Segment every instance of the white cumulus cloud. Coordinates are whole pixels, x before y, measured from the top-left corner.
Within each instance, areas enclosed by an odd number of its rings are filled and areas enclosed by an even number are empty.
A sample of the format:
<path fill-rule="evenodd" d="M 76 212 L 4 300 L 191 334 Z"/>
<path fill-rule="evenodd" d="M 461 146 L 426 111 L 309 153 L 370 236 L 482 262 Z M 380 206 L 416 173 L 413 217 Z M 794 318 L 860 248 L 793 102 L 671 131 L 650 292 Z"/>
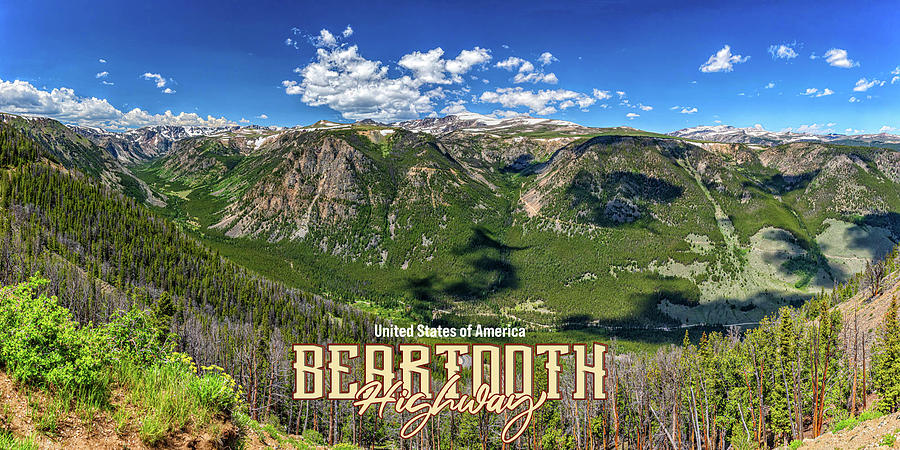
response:
<path fill-rule="evenodd" d="M 319 35 L 315 41 L 316 45 L 320 47 L 335 47 L 337 44 L 337 39 L 330 31 L 326 29 L 321 29 Z"/>
<path fill-rule="evenodd" d="M 555 57 L 549 52 L 544 52 L 539 56 L 538 61 L 540 61 L 542 65 L 547 65 L 557 61 L 559 60 Z"/>
<path fill-rule="evenodd" d="M 474 66 L 488 62 L 491 58 L 489 50 L 476 47 L 471 50 L 463 50 L 455 59 L 447 60 L 442 58 L 444 51 L 439 47 L 426 52 L 415 52 L 402 56 L 398 64 L 403 67 L 412 71 L 415 79 L 423 83 L 436 84 L 444 84 L 459 83 L 463 81 L 461 75 L 466 73 Z"/>
<path fill-rule="evenodd" d="M 680 112 L 680 114 L 693 114 L 699 111 L 696 107 L 683 107 Z"/>
<path fill-rule="evenodd" d="M 509 57 L 506 59 L 498 62 L 495 66 L 509 71 L 513 70 L 523 64 L 528 62 L 518 57 Z"/>
<path fill-rule="evenodd" d="M 465 101 L 455 101 L 448 105 L 440 111 L 441 114 L 446 115 L 450 115 L 463 113 L 468 112 L 467 108 L 464 105 Z"/>
<path fill-rule="evenodd" d="M 632 120 L 635 118 L 640 117 L 640 114 L 630 112 L 626 114 L 626 117 L 631 120 Z"/>
<path fill-rule="evenodd" d="M 472 67 L 486 63 L 491 59 L 490 50 L 481 48 L 476 46 L 471 50 L 462 50 L 458 56 L 452 60 L 446 61 L 446 70 L 454 75 L 460 75 L 469 71 Z"/>
<path fill-rule="evenodd" d="M 782 59 L 791 59 L 795 58 L 799 55 L 795 50 L 792 45 L 779 44 L 777 45 L 774 44 L 769 46 L 768 51 L 772 56 L 773 58 Z"/>
<path fill-rule="evenodd" d="M 796 128 L 795 132 L 800 133 L 818 133 L 827 132 L 831 130 L 826 130 L 822 128 L 822 125 L 815 123 L 812 124 L 803 124 Z"/>
<path fill-rule="evenodd" d="M 848 58 L 848 53 L 845 49 L 832 48 L 826 52 L 824 56 L 829 65 L 842 68 L 851 68 L 859 65 L 859 63 Z"/>
<path fill-rule="evenodd" d="M 876 79 L 868 80 L 865 78 L 860 78 L 856 83 L 853 89 L 854 92 L 864 92 L 873 87 L 878 86 L 884 86 L 886 82 Z"/>
<path fill-rule="evenodd" d="M 426 82 L 418 76 L 440 80 L 437 72 L 428 70 L 425 64 L 412 64 L 412 60 L 417 62 L 433 60 L 434 55 L 422 54 L 408 61 L 416 78 L 408 75 L 392 78 L 388 74 L 388 68 L 379 61 L 368 60 L 359 54 L 356 45 L 345 48 L 318 48 L 316 61 L 295 70 L 301 77 L 301 82 L 286 80 L 281 83 L 287 95 L 300 95 L 302 102 L 310 106 L 326 106 L 340 113 L 344 119 L 358 120 L 368 118 L 381 121 L 392 121 L 415 118 L 422 114 L 428 114 L 434 111 L 433 99 L 444 95 L 440 88 L 422 91 Z"/>
<path fill-rule="evenodd" d="M 514 76 L 513 81 L 516 84 L 528 82 L 533 83 L 543 82 L 549 84 L 558 84 L 558 78 L 553 72 L 546 74 L 538 72 L 532 72 L 528 73 L 520 72 Z"/>
<path fill-rule="evenodd" d="M 801 95 L 817 97 L 821 97 L 830 95 L 834 94 L 834 91 L 828 88 L 824 88 L 821 92 L 818 88 L 807 88 L 804 92 L 799 95 Z"/>
<path fill-rule="evenodd" d="M 107 77 L 109 74 L 109 72 L 105 71 L 103 71 L 96 74 L 95 77 L 96 78 L 98 79 Z"/>
<path fill-rule="evenodd" d="M 611 98 L 612 96 L 609 91 L 601 90 L 594 88 L 593 91 L 593 96 L 599 100 L 605 100 Z"/>
<path fill-rule="evenodd" d="M 834 94 L 834 91 L 828 88 L 824 88 L 821 92 L 818 88 L 807 88 L 804 92 L 799 95 L 801 95 L 817 97 L 821 97 L 830 95 Z"/>
<path fill-rule="evenodd" d="M 549 84 L 554 84 L 558 83 L 558 77 L 553 73 L 545 73 L 542 71 L 537 71 L 533 63 L 518 57 L 510 57 L 497 63 L 495 67 L 501 68 L 510 71 L 514 70 L 518 68 L 518 72 L 513 79 L 513 83 L 517 84 L 524 83 L 537 83 L 541 82 Z M 542 64 L 542 66 L 556 60 L 549 52 L 545 52 L 539 59 Z"/>
<path fill-rule="evenodd" d="M 286 95 L 297 95 L 302 94 L 303 90 L 302 89 L 297 81 L 289 80 L 282 81 L 282 85 L 285 89 Z"/>
<path fill-rule="evenodd" d="M 49 91 L 40 89 L 25 81 L 5 81 L 0 78 L 0 110 L 12 113 L 47 116 L 69 123 L 114 129 L 118 129 L 154 125 L 214 126 L 234 125 L 224 117 L 218 118 L 209 116 L 205 119 L 196 114 L 182 112 L 177 114 L 167 111 L 163 114 L 153 114 L 138 108 L 123 112 L 113 106 L 105 99 L 78 96 L 73 89 L 64 87 L 56 88 Z"/>
<path fill-rule="evenodd" d="M 479 99 L 483 103 L 497 103 L 506 108 L 526 107 L 535 115 L 546 115 L 553 114 L 562 109 L 566 109 L 577 105 L 580 109 L 585 109 L 595 103 L 596 99 L 582 93 L 563 89 L 531 91 L 518 87 L 513 88 L 499 88 L 494 91 L 483 92 Z"/>
<path fill-rule="evenodd" d="M 165 87 L 167 82 L 165 78 L 157 73 L 153 73 L 147 72 L 142 75 L 143 79 L 155 82 L 157 88 L 161 88 Z"/>
<path fill-rule="evenodd" d="M 733 55 L 729 45 L 726 45 L 713 55 L 709 57 L 708 61 L 698 69 L 702 72 L 732 72 L 734 64 L 746 62 L 749 58 L 749 56 Z"/>

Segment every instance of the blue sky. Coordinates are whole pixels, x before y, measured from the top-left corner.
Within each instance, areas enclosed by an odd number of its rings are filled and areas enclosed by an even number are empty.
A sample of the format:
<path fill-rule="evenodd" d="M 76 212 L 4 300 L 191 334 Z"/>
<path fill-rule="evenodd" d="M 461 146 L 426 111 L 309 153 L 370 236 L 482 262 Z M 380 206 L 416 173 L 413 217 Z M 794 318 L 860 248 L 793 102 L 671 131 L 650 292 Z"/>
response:
<path fill-rule="evenodd" d="M 590 126 L 627 126 L 665 132 L 690 126 L 719 124 L 837 133 L 900 131 L 900 35 L 893 28 L 900 18 L 900 8 L 888 2 L 681 2 L 521 2 L 506 4 L 498 2 L 340 2 L 339 7 L 323 2 L 143 2 L 124 6 L 116 2 L 0 1 L 0 111 L 48 115 L 70 122 L 116 129 L 159 123 L 190 124 L 246 123 L 291 126 L 320 120 L 350 121 L 368 117 L 388 121 L 466 111 L 499 115 L 526 114 L 570 120 Z"/>

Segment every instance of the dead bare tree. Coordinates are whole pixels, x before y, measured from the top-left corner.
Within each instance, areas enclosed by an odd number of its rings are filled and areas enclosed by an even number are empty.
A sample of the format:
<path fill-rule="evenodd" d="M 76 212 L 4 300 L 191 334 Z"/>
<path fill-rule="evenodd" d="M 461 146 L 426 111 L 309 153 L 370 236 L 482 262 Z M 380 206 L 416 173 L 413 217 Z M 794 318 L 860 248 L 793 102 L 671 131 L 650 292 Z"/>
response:
<path fill-rule="evenodd" d="M 866 283 L 870 288 L 871 293 L 870 298 L 878 296 L 881 292 L 886 273 L 886 264 L 882 261 L 871 262 L 873 261 L 867 261 L 866 270 L 865 268 L 864 277 Z"/>

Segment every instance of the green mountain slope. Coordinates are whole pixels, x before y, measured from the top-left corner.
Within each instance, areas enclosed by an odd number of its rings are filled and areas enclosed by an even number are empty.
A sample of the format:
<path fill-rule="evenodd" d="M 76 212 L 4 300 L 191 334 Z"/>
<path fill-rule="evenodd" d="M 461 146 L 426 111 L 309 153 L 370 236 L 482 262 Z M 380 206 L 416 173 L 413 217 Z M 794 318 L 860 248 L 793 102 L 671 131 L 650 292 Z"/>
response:
<path fill-rule="evenodd" d="M 95 178 L 63 166 L 44 142 L 18 134 L 13 147 L 8 140 L 0 140 L 0 231 L 0 285 L 19 284 L 37 272 L 49 281 L 40 292 L 60 297 L 59 303 L 81 324 L 110 322 L 121 312 L 136 308 L 153 311 L 155 324 L 166 333 L 173 333 L 177 349 L 193 356 L 199 365 L 220 365 L 243 386 L 252 417 L 296 417 L 298 405 L 286 401 L 292 388 L 288 356 L 290 342 L 360 342 L 369 338 L 379 320 L 371 314 L 271 281 L 238 265 L 186 234 L 181 228 Z"/>
<path fill-rule="evenodd" d="M 554 448 L 567 445 L 566 431 L 590 417 L 592 436 L 636 446 L 678 439 L 691 445 L 719 441 L 761 447 L 817 435 L 863 411 L 871 393 L 882 397 L 876 405 L 895 411 L 898 405 L 881 401 L 896 388 L 884 356 L 876 356 L 859 386 L 856 352 L 860 331 L 871 336 L 875 313 L 858 305 L 883 305 L 896 294 L 897 252 L 880 266 L 888 276 L 857 274 L 832 294 L 822 295 L 798 309 L 784 308 L 750 331 L 705 334 L 695 347 L 682 330 L 664 331 L 677 323 L 750 321 L 779 304 L 803 299 L 842 276 L 840 269 L 876 256 L 896 238 L 895 152 L 808 143 L 765 149 L 633 135 L 538 138 L 459 132 L 436 136 L 367 124 L 339 129 L 262 131 L 253 140 L 232 134 L 181 141 L 170 155 L 133 170 L 170 200 L 165 208 L 150 208 L 75 167 L 65 167 L 50 145 L 28 130 L 0 130 L 0 284 L 16 284 L 39 271 L 49 282 L 37 295 L 0 296 L 8 335 L 30 341 L 27 325 L 37 323 L 54 337 L 71 337 L 85 345 L 25 345 L 5 339 L 4 370 L 56 395 L 66 373 L 20 366 L 15 351 L 68 352 L 95 376 L 108 372 L 106 338 L 121 333 L 120 344 L 136 342 L 152 326 L 155 341 L 168 334 L 201 365 L 217 363 L 243 387 L 249 418 L 268 422 L 260 429 L 317 430 L 307 442 L 354 442 L 364 446 L 385 445 L 397 434 L 398 415 L 358 417 L 347 402 L 292 402 L 288 342 L 370 342 L 377 317 L 360 307 L 398 321 L 515 323 L 533 328 L 525 341 L 605 340 L 615 335 L 654 343 L 685 337 L 682 348 L 622 355 L 620 342 L 610 342 L 611 399 L 579 409 L 564 402 L 548 403 L 524 439 Z M 150 393 L 87 411 L 76 400 L 74 412 L 102 416 L 125 404 L 136 408 L 119 417 L 135 435 L 139 423 L 150 441 L 216 426 L 218 421 L 182 421 L 157 406 L 177 401 L 206 416 L 193 402 L 200 398 L 168 388 L 172 384 L 196 392 L 204 378 L 186 364 L 163 384 L 152 361 L 114 377 L 132 392 Z M 470 430 L 495 429 L 501 416 L 458 415 L 429 430 L 465 445 L 500 445 Z M 28 401 L 32 420 L 14 419 L 12 434 L 0 419 L 0 443 L 19 439 L 45 420 L 70 416 L 59 396 L 53 403 Z M 889 307 L 890 347 L 877 340 L 868 357 L 897 351 L 896 306 Z M 51 314 L 14 305 L 52 305 L 42 294 L 58 294 L 62 308 Z M 120 319 L 132 307 L 148 310 L 136 316 L 146 328 Z M 308 213 L 305 236 L 299 236 L 297 212 Z M 334 295 L 323 297 L 292 288 L 298 285 Z M 828 309 L 851 297 L 842 315 Z"/>
<path fill-rule="evenodd" d="M 42 157 L 48 158 L 68 169 L 76 169 L 99 180 L 104 184 L 139 200 L 158 205 L 164 204 L 145 184 L 134 176 L 129 169 L 125 167 L 104 149 L 96 145 L 87 138 L 76 133 L 66 126 L 52 119 L 33 117 L 23 117 L 0 112 L 0 133 L 8 136 L 10 149 L 13 141 L 32 141 Z"/>
<path fill-rule="evenodd" d="M 611 330 L 691 324 L 752 323 L 781 305 L 800 302 L 862 268 L 866 260 L 880 258 L 897 241 L 900 205 L 897 195 L 898 152 L 886 149 L 845 147 L 818 143 L 797 143 L 768 148 L 686 141 L 627 130 L 609 130 L 583 136 L 456 130 L 434 135 L 373 124 L 270 131 L 263 139 L 248 141 L 229 135 L 182 140 L 170 155 L 135 168 L 141 178 L 173 200 L 163 212 L 191 229 L 224 254 L 262 272 L 302 288 L 400 307 L 415 321 L 521 323 L 537 329 L 588 329 Z"/>

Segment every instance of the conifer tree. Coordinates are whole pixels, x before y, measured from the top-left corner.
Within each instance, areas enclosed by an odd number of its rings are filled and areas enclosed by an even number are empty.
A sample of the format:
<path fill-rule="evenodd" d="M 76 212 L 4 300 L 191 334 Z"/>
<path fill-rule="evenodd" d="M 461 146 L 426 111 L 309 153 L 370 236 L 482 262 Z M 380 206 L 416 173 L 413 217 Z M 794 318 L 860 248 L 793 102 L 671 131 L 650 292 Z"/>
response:
<path fill-rule="evenodd" d="M 882 412 L 894 412 L 900 409 L 900 320 L 898 320 L 898 302 L 895 295 L 885 316 L 878 339 L 873 347 L 873 365 L 872 374 L 874 387 L 880 394 L 878 409 Z"/>

